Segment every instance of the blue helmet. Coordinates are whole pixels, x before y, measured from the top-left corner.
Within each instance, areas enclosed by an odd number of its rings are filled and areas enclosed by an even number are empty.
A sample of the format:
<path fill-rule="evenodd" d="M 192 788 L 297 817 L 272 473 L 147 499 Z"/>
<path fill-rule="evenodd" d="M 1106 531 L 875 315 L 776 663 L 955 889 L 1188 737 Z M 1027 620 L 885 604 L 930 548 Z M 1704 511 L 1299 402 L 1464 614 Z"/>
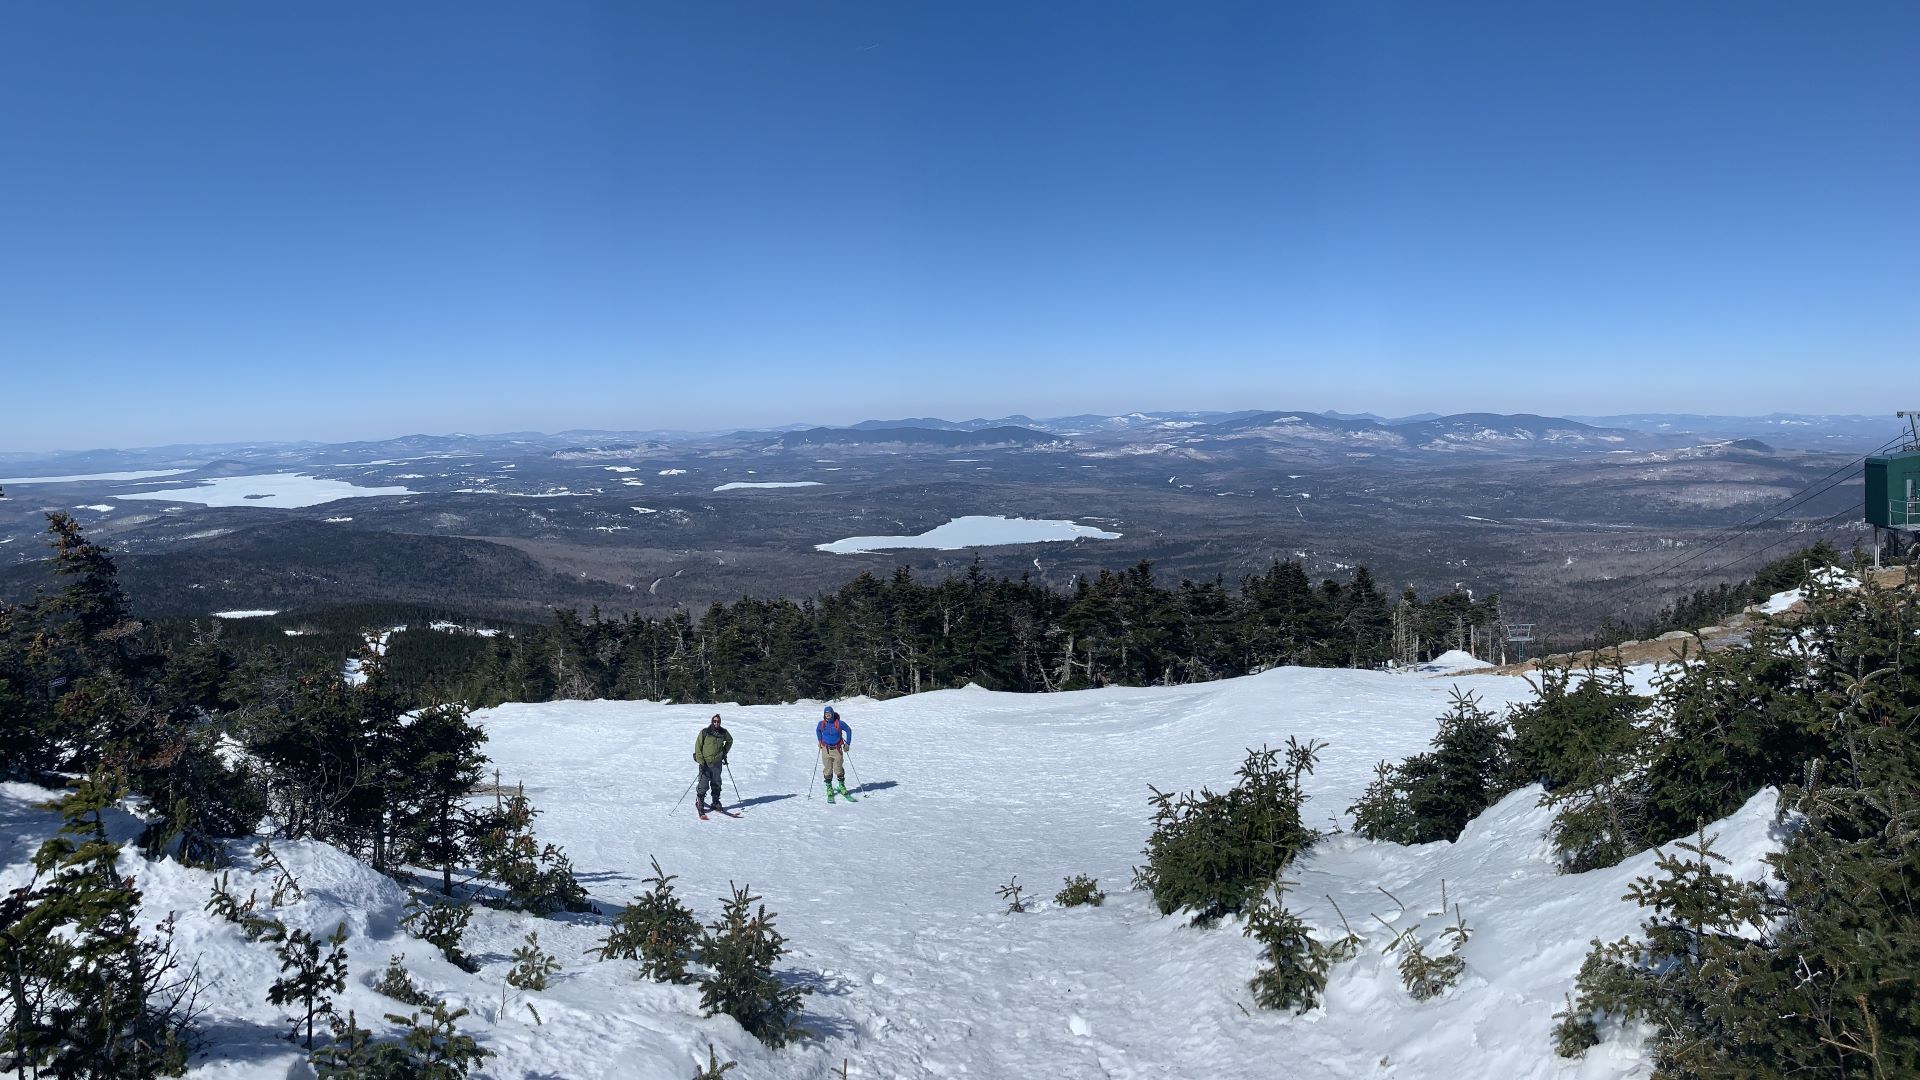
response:
<path fill-rule="evenodd" d="M 823 708 L 823 718 L 827 717 L 831 717 L 836 715 L 835 710 L 830 705 Z"/>

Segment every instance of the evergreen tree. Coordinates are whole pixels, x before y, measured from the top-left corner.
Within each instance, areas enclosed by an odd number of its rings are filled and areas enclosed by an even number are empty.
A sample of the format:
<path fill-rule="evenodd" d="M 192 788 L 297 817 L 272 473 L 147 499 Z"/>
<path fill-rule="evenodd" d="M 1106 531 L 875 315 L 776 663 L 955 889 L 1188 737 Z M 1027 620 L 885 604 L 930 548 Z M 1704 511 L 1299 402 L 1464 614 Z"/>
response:
<path fill-rule="evenodd" d="M 64 817 L 60 833 L 42 845 L 34 857 L 35 880 L 0 901 L 0 944 L 4 944 L 7 1015 L 0 1050 L 24 1074 L 29 1067 L 59 1076 L 126 1079 L 184 1072 L 194 993 L 192 979 L 179 973 L 172 945 L 172 920 L 162 923 L 155 937 L 143 939 L 138 931 L 140 892 L 117 870 L 121 847 L 108 840 L 103 815 L 120 790 L 114 781 L 95 774 L 54 805 Z"/>
<path fill-rule="evenodd" d="M 1348 812 L 1354 814 L 1357 832 L 1370 839 L 1410 844 L 1457 840 L 1466 823 L 1520 785 L 1513 768 L 1510 740 L 1501 721 L 1480 707 L 1475 696 L 1454 689 L 1450 711 L 1442 716 L 1430 752 L 1416 755 L 1393 767 L 1382 762 L 1373 785 Z"/>
<path fill-rule="evenodd" d="M 1238 772 L 1238 784 L 1223 795 L 1204 789 L 1175 796 L 1153 789 L 1154 825 L 1146 847 L 1147 866 L 1135 869 L 1135 886 L 1150 889 L 1156 906 L 1164 916 L 1184 909 L 1192 911 L 1194 922 L 1208 922 L 1243 910 L 1272 884 L 1281 870 L 1318 837 L 1302 823 L 1301 806 L 1306 798 L 1301 781 L 1315 766 L 1320 745 L 1290 741 L 1284 752 L 1266 748 L 1250 752 Z"/>
<path fill-rule="evenodd" d="M 718 920 L 712 924 L 700 947 L 699 960 L 710 970 L 699 979 L 704 1014 L 726 1013 L 767 1045 L 777 1047 L 803 1033 L 796 1023 L 802 997 L 810 991 L 805 987 L 788 987 L 773 973 L 773 965 L 783 953 L 785 940 L 773 927 L 774 916 L 763 905 L 753 907 L 762 898 L 751 895 L 747 887 L 735 887 Z"/>
<path fill-rule="evenodd" d="M 304 1026 L 304 1047 L 312 1051 L 315 1019 L 333 1014 L 332 996 L 344 991 L 347 972 L 346 957 L 343 946 L 346 936 L 344 921 L 326 941 L 330 947 L 322 957 L 321 942 L 306 930 L 292 930 L 276 949 L 281 965 L 281 975 L 269 986 L 268 1001 L 276 1005 L 295 1004 L 302 1010 L 295 1017 L 291 1038 L 299 1037 Z"/>
<path fill-rule="evenodd" d="M 633 901 L 616 919 L 598 949 L 601 959 L 641 960 L 644 977 L 659 981 L 681 983 L 687 981 L 686 968 L 701 940 L 701 927 L 694 915 L 677 897 L 671 884 L 675 877 L 664 873 L 656 859 L 652 859 L 653 876 L 645 879 L 652 887 Z"/>

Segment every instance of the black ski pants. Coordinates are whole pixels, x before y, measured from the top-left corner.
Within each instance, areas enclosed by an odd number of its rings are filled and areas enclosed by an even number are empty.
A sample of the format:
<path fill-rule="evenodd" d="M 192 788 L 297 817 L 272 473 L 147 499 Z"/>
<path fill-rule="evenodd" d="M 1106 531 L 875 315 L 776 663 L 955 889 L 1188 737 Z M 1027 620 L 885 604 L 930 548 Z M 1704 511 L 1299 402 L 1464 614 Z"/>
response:
<path fill-rule="evenodd" d="M 698 786 L 696 798 L 700 805 L 715 807 L 722 805 L 722 777 L 723 763 L 719 761 L 707 763 L 698 763 Z M 708 801 L 707 794 L 711 787 L 712 798 Z"/>

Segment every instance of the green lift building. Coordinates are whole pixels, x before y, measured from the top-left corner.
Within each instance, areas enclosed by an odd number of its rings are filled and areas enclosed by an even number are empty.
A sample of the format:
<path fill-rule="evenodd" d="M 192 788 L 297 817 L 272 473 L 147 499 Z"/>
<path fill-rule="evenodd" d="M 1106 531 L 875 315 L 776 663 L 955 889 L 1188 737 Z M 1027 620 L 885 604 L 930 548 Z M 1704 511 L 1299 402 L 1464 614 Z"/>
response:
<path fill-rule="evenodd" d="M 1908 419 L 1913 436 L 1909 442 L 1894 453 L 1866 458 L 1864 470 L 1864 511 L 1866 521 L 1875 527 L 1875 551 L 1878 556 L 1881 529 L 1888 530 L 1896 540 L 1911 544 L 1920 532 L 1920 413 L 1901 412 L 1899 417 Z"/>

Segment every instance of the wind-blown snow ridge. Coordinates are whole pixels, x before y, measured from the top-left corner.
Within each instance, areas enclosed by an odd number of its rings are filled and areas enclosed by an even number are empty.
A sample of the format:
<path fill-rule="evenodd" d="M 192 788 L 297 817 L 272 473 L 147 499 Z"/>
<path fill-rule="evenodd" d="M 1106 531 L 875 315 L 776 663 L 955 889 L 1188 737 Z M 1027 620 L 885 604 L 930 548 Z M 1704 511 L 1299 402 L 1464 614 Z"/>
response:
<path fill-rule="evenodd" d="M 468 976 L 395 928 L 403 898 L 395 885 L 321 844 L 276 844 L 311 898 L 278 913 L 292 925 L 324 932 L 347 920 L 352 976 L 339 1006 L 372 1024 L 399 1007 L 369 989 L 390 954 L 401 953 L 426 988 L 474 1011 L 462 1026 L 493 1051 L 488 1078 L 690 1076 L 711 1042 L 752 1080 L 817 1080 L 848 1059 L 852 1076 L 929 1080 L 957 1077 L 1157 1078 L 1162 1077 L 1442 1080 L 1471 1077 L 1607 1080 L 1647 1075 L 1645 1055 L 1616 1032 L 1579 1062 L 1553 1056 L 1549 1028 L 1591 939 L 1633 933 L 1642 913 L 1620 896 L 1654 861 L 1649 852 L 1608 870 L 1562 876 L 1551 862 L 1537 788 L 1515 793 L 1471 825 L 1458 843 L 1404 848 L 1332 834 L 1289 870 L 1289 904 L 1323 934 L 1338 933 L 1343 916 L 1367 941 L 1359 957 L 1333 969 L 1323 1008 L 1300 1017 L 1256 1009 L 1247 990 L 1257 951 L 1233 923 L 1203 930 L 1158 915 L 1127 883 L 1149 830 L 1147 788 L 1225 787 L 1248 747 L 1299 737 L 1327 740 L 1306 808 L 1308 823 L 1330 828 L 1366 784 L 1375 760 L 1422 750 L 1456 685 L 1496 708 L 1532 693 L 1519 677 L 1282 668 L 1245 678 L 1189 686 L 1021 695 L 967 689 L 835 704 L 857 734 L 849 763 L 858 804 L 827 807 L 818 792 L 812 731 L 819 704 L 718 708 L 737 739 L 730 764 L 744 818 L 699 822 L 679 798 L 691 778 L 691 740 L 714 706 L 604 701 L 506 705 L 478 714 L 506 783 L 526 783 L 543 837 L 565 848 L 599 904 L 610 912 L 633 897 L 655 856 L 705 920 L 732 880 L 764 896 L 791 948 L 779 969 L 814 989 L 802 1021 L 816 1036 L 777 1052 L 764 1049 L 729 1019 L 700 1017 L 697 988 L 639 982 L 632 962 L 597 963 L 587 954 L 604 933 L 600 921 L 478 911 L 465 946 L 484 966 Z M 213 978 L 207 1027 L 215 1036 L 192 1076 L 281 1078 L 297 1057 L 265 992 L 276 971 L 271 951 L 202 914 L 211 874 L 125 856 L 153 917 L 179 912 L 182 943 Z M 1400 986 L 1380 922 L 1438 935 L 1442 882 L 1474 932 L 1461 985 L 1434 1001 L 1414 1003 Z M 531 928 L 566 967 L 549 990 L 528 995 L 545 1022 L 536 1026 L 520 1001 L 498 1008 L 509 953 Z M 0 816 L 13 823 L 0 889 L 23 882 L 32 849 L 58 822 L 28 807 L 46 791 L 0 784 Z M 1772 793 L 1764 793 L 1714 830 L 1735 874 L 1756 876 L 1770 840 Z M 1067 874 L 1095 875 L 1109 894 L 1105 907 L 1061 909 L 1047 901 Z M 1007 916 L 993 890 L 1014 875 L 1043 901 L 1035 912 Z M 137 829 L 124 815 L 114 827 L 123 840 Z"/>

